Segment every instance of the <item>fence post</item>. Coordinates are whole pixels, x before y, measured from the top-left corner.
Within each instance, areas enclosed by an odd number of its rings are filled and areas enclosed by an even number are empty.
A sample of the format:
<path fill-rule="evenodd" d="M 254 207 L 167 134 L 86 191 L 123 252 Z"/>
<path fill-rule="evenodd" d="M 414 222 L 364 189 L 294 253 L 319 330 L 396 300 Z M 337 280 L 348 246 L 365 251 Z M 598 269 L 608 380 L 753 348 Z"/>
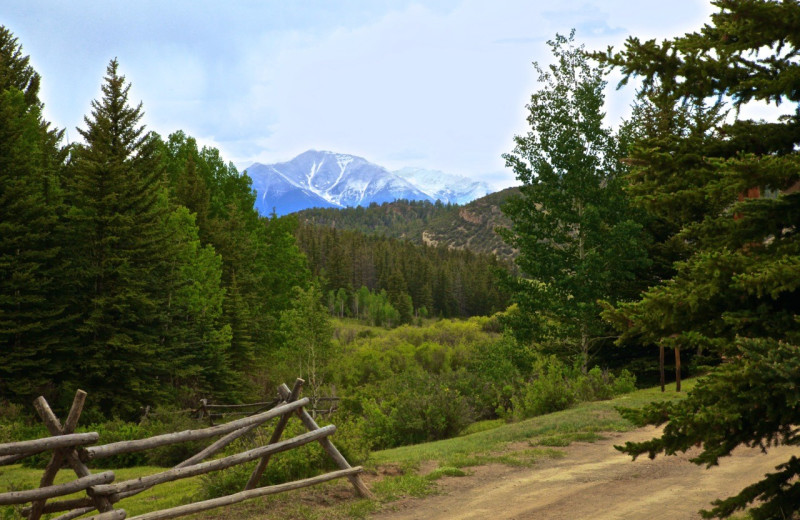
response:
<path fill-rule="evenodd" d="M 64 429 L 44 398 L 40 396 L 34 402 L 34 406 L 42 419 L 51 435 L 62 435 Z M 77 451 L 74 449 L 65 449 L 63 453 L 68 463 L 79 477 L 85 477 L 92 474 L 78 456 Z M 102 513 L 108 512 L 113 510 L 110 500 L 106 497 L 94 494 L 90 489 L 86 491 L 93 500 L 96 508 Z M 71 424 L 74 429 L 80 414 L 77 412 L 74 414 L 70 413 L 67 424 Z M 80 399 L 85 400 L 85 395 Z M 76 395 L 76 400 L 79 399 Z"/>
<path fill-rule="evenodd" d="M 267 454 L 261 459 L 251 475 L 245 487 L 245 490 L 251 490 L 258 486 L 258 482 L 263 474 L 270 459 L 271 455 Z M 268 444 L 272 444 L 279 441 L 291 414 L 288 413 L 281 416 L 272 435 Z M 281 395 L 287 403 L 295 401 L 299 396 L 305 381 L 301 378 L 297 378 L 289 395 Z"/>
<path fill-rule="evenodd" d="M 322 447 L 335 462 L 341 470 L 346 470 L 352 467 L 328 438 L 324 438 L 319 441 Z M 358 473 L 347 476 L 359 495 L 364 498 L 374 499 L 374 496 L 367 487 Z M 315 421 L 303 408 L 299 408 L 296 412 L 307 429 L 312 430 L 320 429 Z M 291 394 L 286 384 L 282 384 L 279 388 L 279 393 L 286 398 Z"/>

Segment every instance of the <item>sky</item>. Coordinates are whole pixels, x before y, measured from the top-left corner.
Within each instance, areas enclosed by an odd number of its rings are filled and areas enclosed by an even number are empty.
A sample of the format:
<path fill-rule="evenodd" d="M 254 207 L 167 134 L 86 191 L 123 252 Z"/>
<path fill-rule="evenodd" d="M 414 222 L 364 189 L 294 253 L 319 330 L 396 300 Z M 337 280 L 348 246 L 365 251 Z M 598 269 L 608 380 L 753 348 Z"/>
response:
<path fill-rule="evenodd" d="M 434 169 L 487 182 L 495 189 L 517 184 L 501 155 L 513 150 L 513 137 L 527 132 L 525 105 L 538 86 L 533 60 L 545 66 L 551 59 L 546 40 L 575 28 L 577 41 L 593 51 L 620 46 L 630 34 L 643 39 L 665 39 L 700 29 L 714 9 L 708 2 L 697 0 L 550 0 L 453 0 L 429 1 L 395 0 L 211 0 L 72 0 L 0 0 L 0 22 L 13 32 L 41 77 L 46 119 L 67 130 L 69 140 L 76 140 L 92 100 L 100 97 L 100 86 L 109 60 L 118 58 L 121 71 L 131 83 L 130 100 L 143 103 L 146 127 L 164 136 L 181 129 L 204 145 L 217 147 L 224 158 L 242 169 L 255 162 L 269 163 L 285 161 L 310 148 L 357 155 L 393 170 L 408 166 Z M 607 92 L 607 124 L 614 127 L 627 114 L 634 89 L 615 90 L 618 77 L 610 77 Z"/>

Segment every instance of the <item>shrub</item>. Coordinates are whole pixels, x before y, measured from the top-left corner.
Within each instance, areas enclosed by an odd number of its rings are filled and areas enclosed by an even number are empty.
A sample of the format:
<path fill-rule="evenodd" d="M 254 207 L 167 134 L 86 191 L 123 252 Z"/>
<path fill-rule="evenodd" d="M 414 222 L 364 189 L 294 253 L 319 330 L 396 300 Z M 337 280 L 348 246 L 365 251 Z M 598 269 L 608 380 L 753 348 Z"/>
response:
<path fill-rule="evenodd" d="M 339 469 L 318 442 L 313 442 L 285 452 L 273 454 L 259 482 L 260 486 L 277 484 L 315 476 L 324 472 Z M 337 431 L 331 439 L 337 448 L 349 463 L 356 465 L 363 463 L 369 456 L 369 441 L 363 433 L 363 420 L 336 416 Z M 213 498 L 241 491 L 244 487 L 257 463 L 254 462 L 211 473 L 202 477 L 201 492 L 204 498 Z M 273 429 L 261 427 L 251 434 L 239 439 L 226 448 L 225 454 L 230 455 L 265 445 L 269 442 Z M 293 419 L 288 422 L 282 438 L 287 439 L 308 431 L 299 420 Z M 324 425 L 326 421 L 319 421 L 320 425 Z"/>
<path fill-rule="evenodd" d="M 512 398 L 513 415 L 515 419 L 522 419 L 559 411 L 567 408 L 576 402 L 577 397 L 570 381 L 571 377 L 570 370 L 555 358 L 551 357 L 542 358 L 537 362 L 534 370 L 535 378 L 523 387 L 519 393 Z"/>
<path fill-rule="evenodd" d="M 606 370 L 595 367 L 585 374 L 576 368 L 568 368 L 554 356 L 537 358 L 533 366 L 533 379 L 523 385 L 512 398 L 513 418 L 518 420 L 563 410 L 578 402 L 610 399 L 617 395 L 635 390 L 635 377 L 625 369 L 616 377 Z"/>
<path fill-rule="evenodd" d="M 205 428 L 204 424 L 184 413 L 177 413 L 176 411 L 160 409 L 157 414 L 142 421 L 140 425 L 146 437 L 194 429 Z M 186 442 L 159 447 L 144 452 L 146 463 L 153 466 L 170 467 L 174 466 L 199 452 L 216 439 Z"/>
<path fill-rule="evenodd" d="M 395 376 L 374 390 L 377 396 L 365 399 L 362 404 L 367 426 L 366 431 L 375 443 L 375 447 L 380 449 L 454 437 L 473 421 L 474 414 L 466 398 L 455 388 L 448 384 L 446 378 L 439 378 L 421 371 L 410 371 Z"/>

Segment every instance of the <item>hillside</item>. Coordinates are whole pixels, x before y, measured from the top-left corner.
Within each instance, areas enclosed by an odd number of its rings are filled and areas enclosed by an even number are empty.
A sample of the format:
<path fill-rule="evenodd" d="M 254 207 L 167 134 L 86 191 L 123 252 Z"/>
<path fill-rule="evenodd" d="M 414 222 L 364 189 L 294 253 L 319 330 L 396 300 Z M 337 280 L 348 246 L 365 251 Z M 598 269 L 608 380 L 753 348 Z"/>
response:
<path fill-rule="evenodd" d="M 416 244 L 443 245 L 455 249 L 466 249 L 481 253 L 493 253 L 499 257 L 507 259 L 513 257 L 514 252 L 495 232 L 495 227 L 509 227 L 509 222 L 501 211 L 502 204 L 510 197 L 519 193 L 518 188 L 509 188 L 477 199 L 465 205 L 446 204 L 403 200 L 366 207 L 339 209 L 328 208 L 304 210 L 296 213 L 301 222 L 312 225 L 330 227 L 342 230 L 356 230 L 366 233 L 406 239 Z"/>

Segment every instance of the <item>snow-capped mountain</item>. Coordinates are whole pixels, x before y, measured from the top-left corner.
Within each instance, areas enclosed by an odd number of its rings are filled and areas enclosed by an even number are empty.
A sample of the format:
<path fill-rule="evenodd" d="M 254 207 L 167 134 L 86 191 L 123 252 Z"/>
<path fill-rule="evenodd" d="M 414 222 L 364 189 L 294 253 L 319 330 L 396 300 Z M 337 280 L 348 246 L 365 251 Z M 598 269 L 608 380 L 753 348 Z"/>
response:
<path fill-rule="evenodd" d="M 449 174 L 436 170 L 431 170 L 420 168 L 407 167 L 393 172 L 397 175 L 413 184 L 433 199 L 448 203 L 465 204 L 492 192 L 486 183 L 477 181 L 461 176 Z"/>
<path fill-rule="evenodd" d="M 379 204 L 399 199 L 456 202 L 463 203 L 488 193 L 485 185 L 454 176 L 446 176 L 454 181 L 453 187 L 433 177 L 446 175 L 424 170 L 414 170 L 417 174 L 409 175 L 405 178 L 357 156 L 324 151 L 309 150 L 286 162 L 271 164 L 255 163 L 245 170 L 253 181 L 253 188 L 257 191 L 256 209 L 263 215 L 276 214 L 281 215 L 312 207 L 343 207 L 366 206 L 374 202 Z M 425 187 L 419 188 L 413 178 L 418 178 Z M 468 198 L 470 190 L 478 195 Z"/>

